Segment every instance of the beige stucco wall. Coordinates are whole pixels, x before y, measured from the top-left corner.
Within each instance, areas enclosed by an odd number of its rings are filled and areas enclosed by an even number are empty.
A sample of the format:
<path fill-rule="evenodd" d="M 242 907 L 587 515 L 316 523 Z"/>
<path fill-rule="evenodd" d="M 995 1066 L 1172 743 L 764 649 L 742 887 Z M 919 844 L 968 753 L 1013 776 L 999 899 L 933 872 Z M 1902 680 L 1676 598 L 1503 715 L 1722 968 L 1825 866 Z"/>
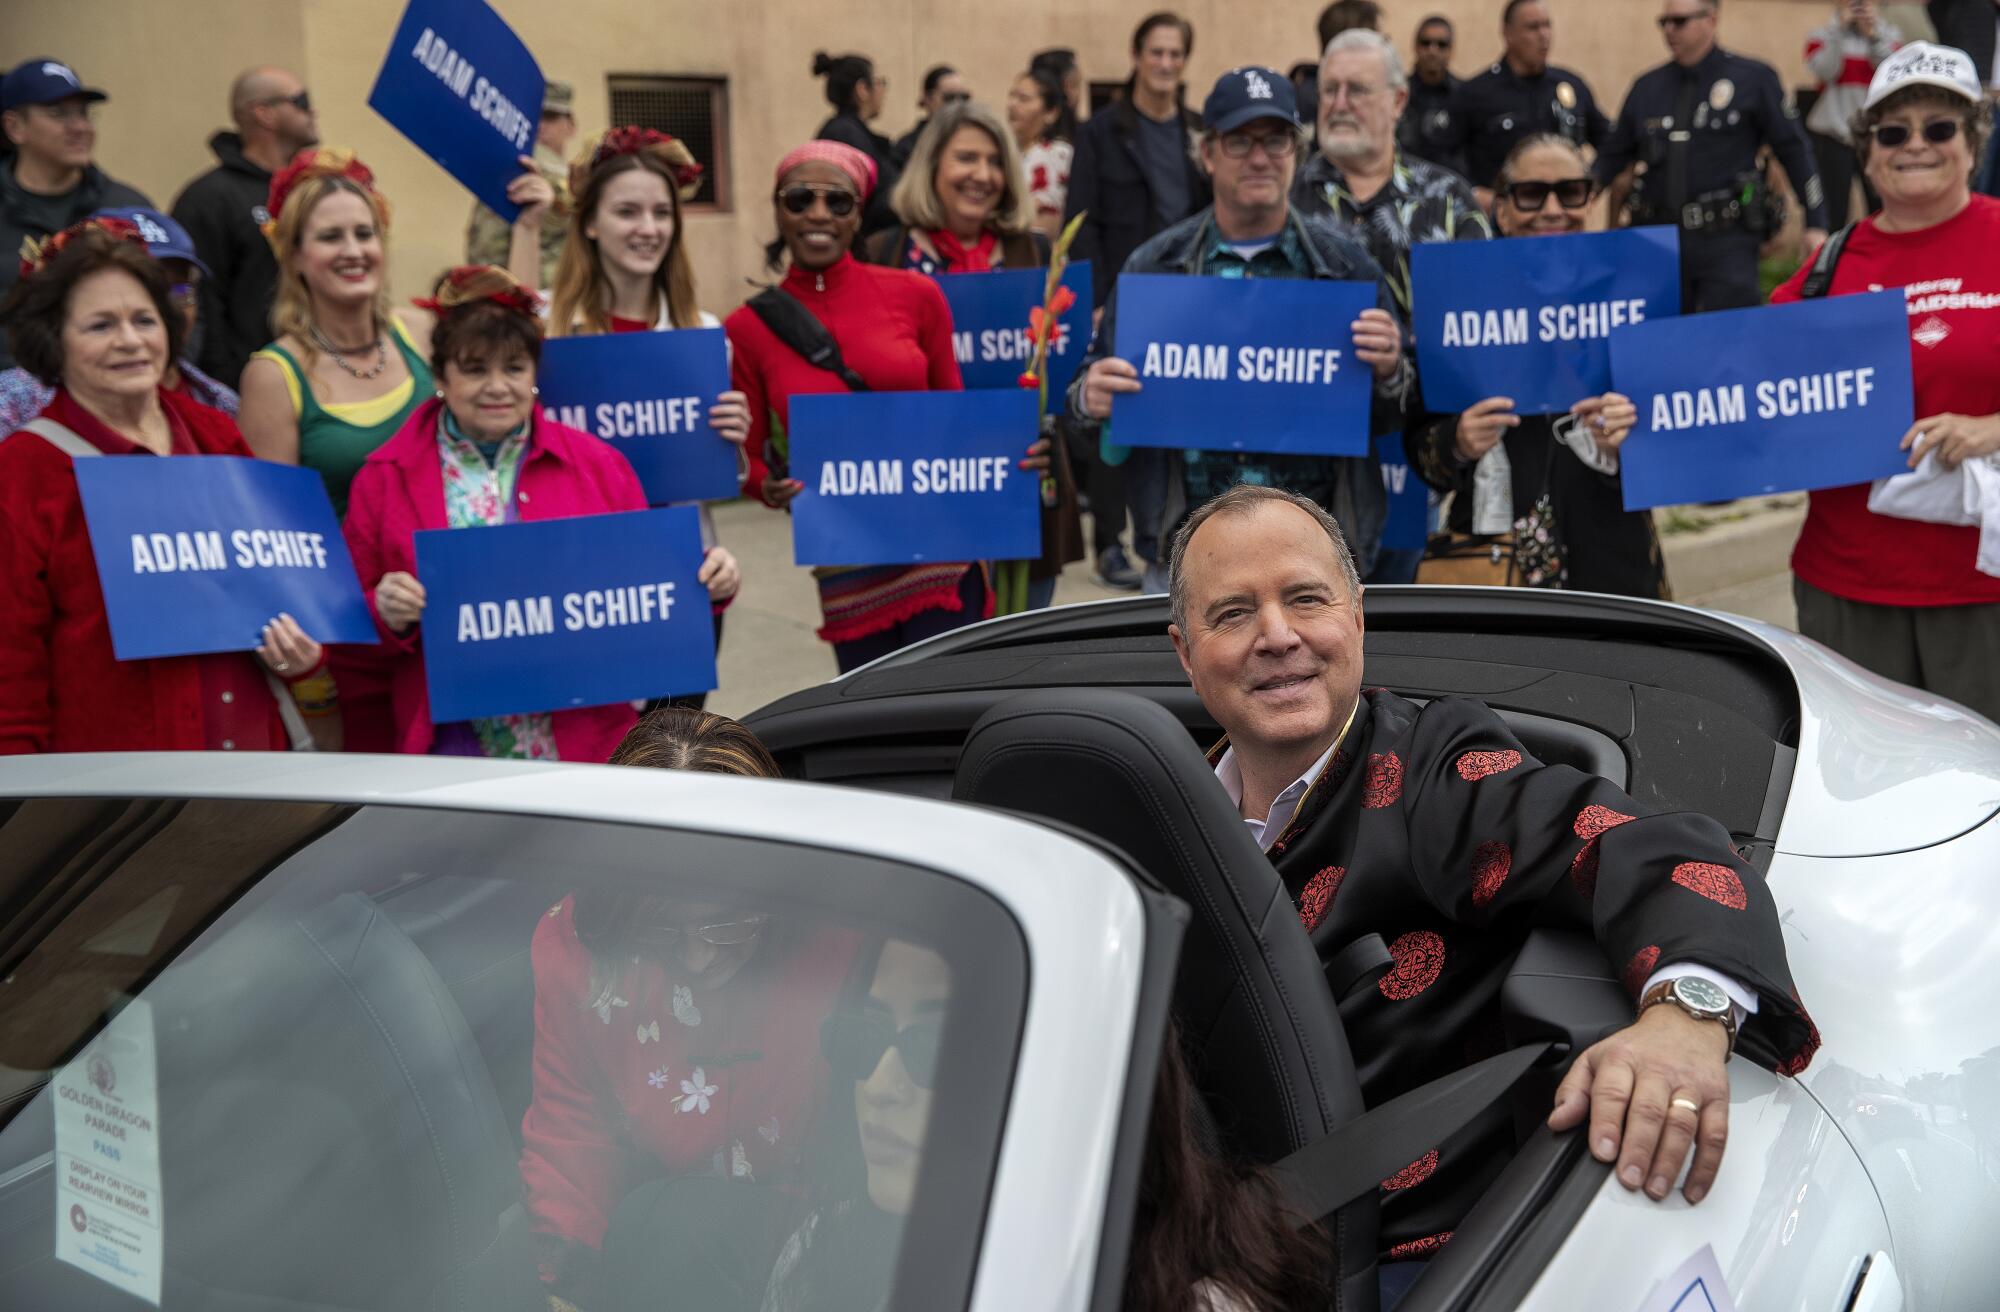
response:
<path fill-rule="evenodd" d="M 1074 47 L 1093 81 L 1123 77 L 1131 25 L 1156 1 L 1013 0 L 1003 7 L 954 0 L 494 0 L 549 74 L 575 82 L 579 123 L 588 132 L 604 126 L 607 75 L 617 73 L 728 76 L 735 213 L 690 215 L 689 238 L 703 304 L 721 313 L 741 302 L 770 231 L 769 170 L 785 149 L 810 136 L 829 111 L 808 72 L 815 49 L 868 52 L 891 81 L 889 109 L 877 127 L 894 137 L 909 126 L 922 69 L 940 60 L 960 67 L 979 96 L 996 104 L 1031 51 L 1056 44 Z M 5 64 L 38 53 L 64 58 L 114 97 L 101 111 L 99 163 L 167 206 L 184 182 L 211 164 L 204 142 L 225 120 L 226 87 L 239 68 L 274 61 L 297 69 L 314 94 L 324 141 L 356 147 L 393 203 L 392 287 L 399 298 L 419 293 L 436 271 L 461 258 L 469 195 L 366 108 L 365 100 L 403 5 L 396 0 L 6 0 Z M 1180 0 L 1197 29 L 1189 86 L 1204 89 L 1222 69 L 1253 61 L 1285 68 L 1312 53 L 1319 0 Z M 1556 23 L 1555 61 L 1583 73 L 1613 114 L 1633 76 L 1664 58 L 1654 22 L 1658 0 L 1550 0 Z M 1727 0 L 1724 43 L 1775 64 L 1789 86 L 1802 82 L 1803 34 L 1832 11 L 1822 0 Z M 1441 12 L 1459 24 L 1456 72 L 1468 76 L 1498 55 L 1498 0 L 1389 0 L 1389 31 L 1405 51 L 1417 20 Z"/>

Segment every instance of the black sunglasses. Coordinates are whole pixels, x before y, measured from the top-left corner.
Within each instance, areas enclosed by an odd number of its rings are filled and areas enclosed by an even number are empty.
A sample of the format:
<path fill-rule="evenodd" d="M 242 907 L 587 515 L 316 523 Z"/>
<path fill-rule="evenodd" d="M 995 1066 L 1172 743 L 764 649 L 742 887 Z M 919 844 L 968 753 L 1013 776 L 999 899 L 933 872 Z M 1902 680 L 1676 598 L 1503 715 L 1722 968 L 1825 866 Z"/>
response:
<path fill-rule="evenodd" d="M 1875 144 L 1888 150 L 1905 145 L 1911 138 L 1912 130 L 1907 124 L 1886 123 L 1872 126 L 1871 133 Z M 1960 120 L 1948 118 L 1933 120 L 1925 123 L 1920 130 L 1925 142 L 1935 145 L 1941 145 L 1955 139 L 1960 129 Z"/>
<path fill-rule="evenodd" d="M 1659 28 L 1663 31 L 1679 31 L 1688 24 L 1711 15 L 1714 10 L 1704 10 L 1693 14 L 1683 15 L 1662 15 L 1656 20 Z"/>
<path fill-rule="evenodd" d="M 936 1073 L 942 1028 L 937 1022 L 920 1022 L 897 1032 L 889 1019 L 849 1010 L 833 1012 L 821 1025 L 821 1049 L 836 1076 L 861 1082 L 871 1076 L 890 1047 L 897 1050 L 913 1084 L 920 1089 L 932 1089 Z"/>
<path fill-rule="evenodd" d="M 312 113 L 312 108 L 309 90 L 303 89 L 294 95 L 274 97 L 260 103 L 267 106 L 283 103 L 289 103 L 303 113 Z"/>
<path fill-rule="evenodd" d="M 835 218 L 845 217 L 855 211 L 857 199 L 854 193 L 838 187 L 816 187 L 797 185 L 779 191 L 776 198 L 791 215 L 804 215 L 812 208 L 815 198 L 823 199 L 830 214 Z"/>
<path fill-rule="evenodd" d="M 1512 183 L 1503 191 L 1514 207 L 1524 213 L 1533 213 L 1543 208 L 1549 196 L 1553 193 L 1562 208 L 1572 210 L 1579 209 L 1589 204 L 1595 193 L 1596 183 L 1590 178 L 1574 178 L 1554 182 L 1526 181 Z"/>
<path fill-rule="evenodd" d="M 969 92 L 962 91 L 946 92 L 941 99 L 941 103 L 945 105 L 955 105 L 970 102 L 971 96 Z"/>
<path fill-rule="evenodd" d="M 1451 38 L 1420 38 L 1415 43 L 1421 48 L 1450 49 L 1454 43 Z"/>

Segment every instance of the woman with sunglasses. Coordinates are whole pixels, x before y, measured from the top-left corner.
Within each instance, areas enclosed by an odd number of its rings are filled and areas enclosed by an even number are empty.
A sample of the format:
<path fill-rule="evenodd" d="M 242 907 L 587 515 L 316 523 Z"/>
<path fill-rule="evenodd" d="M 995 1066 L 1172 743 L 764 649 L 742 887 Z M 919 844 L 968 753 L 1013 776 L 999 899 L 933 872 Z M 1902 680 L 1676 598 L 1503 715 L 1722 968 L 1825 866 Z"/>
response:
<path fill-rule="evenodd" d="M 777 166 L 774 205 L 778 236 L 765 250 L 772 271 L 789 266 L 776 290 L 800 303 L 837 346 L 845 367 L 874 391 L 960 390 L 962 382 L 952 345 L 950 309 L 935 282 L 916 273 L 861 263 L 850 252 L 860 227 L 860 210 L 877 183 L 873 160 L 849 146 L 817 140 L 795 149 Z M 824 623 L 817 634 L 831 645 L 842 673 L 911 643 L 986 617 L 991 611 L 991 594 L 978 564 L 953 563 L 816 570 Z M 803 486 L 786 475 L 782 434 L 788 432 L 790 399 L 800 393 L 836 393 L 851 390 L 840 374 L 816 365 L 777 335 L 750 305 L 733 311 L 724 324 L 733 347 L 732 377 L 749 404 L 747 493 L 783 510 Z"/>
<path fill-rule="evenodd" d="M 581 150 L 569 177 L 572 217 L 550 295 L 548 337 L 558 337 L 720 327 L 719 319 L 698 307 L 691 264 L 684 239 L 683 205 L 698 189 L 702 169 L 684 143 L 655 129 L 617 127 Z M 715 640 L 720 647 L 724 611 L 737 590 L 738 566 L 732 554 L 717 544 L 712 514 L 704 503 L 700 508 L 702 536 L 709 549 L 699 579 L 724 598 L 713 605 Z M 708 421 L 717 434 L 741 448 L 747 436 L 748 412 L 743 393 L 729 389 L 711 400 Z M 656 699 L 700 709 L 708 695 L 701 691 Z"/>
<path fill-rule="evenodd" d="M 1987 130 L 1982 89 L 1970 57 L 1956 49 L 1916 41 L 1880 64 L 1852 132 L 1862 169 L 1883 207 L 1841 233 L 1824 294 L 1847 295 L 1889 286 L 1906 288 L 1917 421 L 1900 438 L 1911 468 L 1955 481 L 1964 462 L 2000 452 L 2000 210 L 2000 201 L 1972 193 L 1969 181 Z M 1866 484 L 1815 491 L 1791 561 L 1800 631 L 1886 677 L 1941 694 L 1996 719 L 2000 713 L 2000 579 L 1977 568 L 1979 526 L 1886 516 L 1871 510 L 1871 487 Z M 1774 304 L 1799 300 L 1820 258 L 1816 256 L 1771 295 Z"/>
<path fill-rule="evenodd" d="M 532 1099 L 522 1125 L 524 1198 L 552 1305 L 601 1309 L 600 1266 L 607 1226 L 620 1202 L 649 1180 L 702 1176 L 737 1184 L 783 1185 L 792 1179 L 822 1083 L 820 1022 L 829 1014 L 854 961 L 855 938 L 844 932 L 821 930 L 679 886 L 670 861 L 650 892 L 579 889 L 537 920 L 530 953 L 536 993 Z M 614 765 L 777 779 L 778 767 L 752 732 L 726 716 L 667 706 L 633 727 L 610 758 Z M 759 1283 L 788 1230 L 777 1191 L 745 1190 L 727 1201 L 741 1242 L 763 1234 Z M 767 1225 L 754 1220 L 760 1209 L 773 1210 Z"/>
<path fill-rule="evenodd" d="M 1521 415 L 1504 395 L 1484 399 L 1458 415 L 1439 418 L 1417 437 L 1418 472 L 1434 487 L 1454 493 L 1447 525 L 1455 535 L 1512 536 L 1514 584 L 1660 598 L 1668 595 L 1659 544 L 1649 513 L 1624 510 L 1617 451 L 1638 416 L 1628 397 L 1612 392 L 1579 399 L 1565 414 Z M 1578 146 L 1557 135 L 1538 135 L 1523 140 L 1511 150 L 1495 180 L 1493 217 L 1499 238 L 1534 238 L 1582 232 L 1597 188 Z"/>

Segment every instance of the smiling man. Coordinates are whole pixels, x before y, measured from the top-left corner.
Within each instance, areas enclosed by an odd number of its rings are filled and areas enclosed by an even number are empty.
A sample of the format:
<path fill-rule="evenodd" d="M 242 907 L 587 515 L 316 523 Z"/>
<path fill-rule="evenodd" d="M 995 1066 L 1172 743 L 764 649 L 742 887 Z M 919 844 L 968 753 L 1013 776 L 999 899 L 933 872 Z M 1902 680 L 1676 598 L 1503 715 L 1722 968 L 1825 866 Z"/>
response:
<path fill-rule="evenodd" d="M 1272 487 L 1237 486 L 1195 511 L 1173 541 L 1170 635 L 1195 691 L 1228 736 L 1213 759 L 1216 774 L 1282 877 L 1323 958 L 1370 933 L 1381 935 L 1395 961 L 1372 990 L 1342 1007 L 1349 1040 L 1370 1106 L 1445 1075 L 1494 1049 L 1499 995 L 1509 964 L 1534 926 L 1563 923 L 1592 933 L 1641 1006 L 1638 1021 L 1582 1053 L 1558 1091 L 1549 1124 L 1560 1130 L 1588 1123 L 1589 1145 L 1627 1187 L 1664 1199 L 1694 1151 L 1683 1194 L 1697 1203 L 1713 1183 L 1728 1131 L 1727 1059 L 1732 1049 L 1786 1075 L 1804 1070 L 1819 1038 L 1795 996 L 1773 902 L 1760 876 L 1736 855 L 1721 824 L 1698 814 L 1656 814 L 1601 778 L 1535 760 L 1486 705 L 1455 696 L 1420 705 L 1381 689 L 1362 690 L 1362 589 L 1337 523 L 1310 500 Z M 1440 1247 L 1514 1148 L 1505 1115 L 1476 1125 L 1384 1185 L 1383 1244 L 1388 1261 L 1425 1257 Z"/>

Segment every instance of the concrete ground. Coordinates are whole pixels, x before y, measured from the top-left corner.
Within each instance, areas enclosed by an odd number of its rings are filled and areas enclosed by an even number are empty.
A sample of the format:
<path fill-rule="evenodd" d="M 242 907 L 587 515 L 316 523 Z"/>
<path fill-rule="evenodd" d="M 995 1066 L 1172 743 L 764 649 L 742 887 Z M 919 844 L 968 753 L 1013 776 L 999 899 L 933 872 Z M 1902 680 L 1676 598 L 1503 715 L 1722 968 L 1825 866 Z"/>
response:
<path fill-rule="evenodd" d="M 789 518 L 744 500 L 715 508 L 718 537 L 741 561 L 745 584 L 727 615 L 719 657 L 719 687 L 708 703 L 718 712 L 741 716 L 783 696 L 830 679 L 836 672 L 830 647 L 813 636 L 819 622 L 817 593 L 809 570 L 793 565 Z M 1658 512 L 1668 575 L 1676 600 L 1793 627 L 1795 619 L 1786 560 L 1804 513 L 1804 496 L 1750 499 L 1721 507 L 1684 507 Z M 1057 605 L 1129 595 L 1097 585 L 1086 562 L 1068 567 L 1057 584 Z"/>

